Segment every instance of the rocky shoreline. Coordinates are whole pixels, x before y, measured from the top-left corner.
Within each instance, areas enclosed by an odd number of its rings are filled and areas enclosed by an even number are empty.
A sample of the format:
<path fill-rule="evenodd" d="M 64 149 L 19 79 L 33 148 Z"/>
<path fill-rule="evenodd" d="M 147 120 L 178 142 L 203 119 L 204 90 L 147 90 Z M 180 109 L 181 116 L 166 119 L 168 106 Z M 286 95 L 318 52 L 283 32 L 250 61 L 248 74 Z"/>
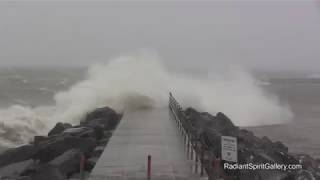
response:
<path fill-rule="evenodd" d="M 97 109 L 87 115 L 77 127 L 67 123 L 57 123 L 47 136 L 36 136 L 31 143 L 10 149 L 0 154 L 0 180 L 76 180 L 80 179 L 80 159 L 85 156 L 84 171 L 85 177 L 88 177 L 91 171 L 95 165 L 122 117 L 122 115 L 107 107 Z M 219 159 L 221 152 L 220 142 L 221 136 L 233 136 L 238 138 L 238 158 L 240 164 L 251 163 L 257 164 L 261 163 L 296 164 L 302 164 L 303 170 L 273 171 L 260 170 L 252 171 L 244 170 L 230 171 L 224 170 L 224 175 L 228 175 L 228 179 L 233 180 L 240 178 L 246 180 L 269 180 L 273 179 L 284 180 L 299 180 L 305 178 L 308 180 L 320 180 L 320 159 L 315 159 L 305 154 L 295 154 L 289 153 L 288 148 L 282 142 L 272 142 L 268 137 L 259 138 L 249 131 L 235 126 L 231 120 L 225 115 L 221 113 L 216 114 L 215 116 L 205 112 L 199 112 L 192 108 L 188 108 L 182 111 L 190 131 L 196 134 L 198 140 L 207 145 L 212 153 Z M 223 160 L 220 165 L 223 166 Z"/>
<path fill-rule="evenodd" d="M 246 164 L 251 163 L 256 165 L 265 163 L 274 164 L 297 165 L 302 165 L 302 169 L 290 170 L 225 170 L 227 169 L 222 170 L 221 177 L 228 176 L 228 180 L 238 180 L 239 178 L 245 180 L 320 180 L 320 159 L 315 159 L 306 154 L 293 154 L 289 152 L 288 147 L 279 141 L 273 142 L 267 137 L 260 138 L 254 135 L 252 132 L 245 129 L 241 129 L 233 124 L 233 123 L 227 116 L 220 112 L 214 116 L 206 112 L 199 112 L 192 108 L 187 108 L 186 110 L 182 110 L 183 118 L 190 132 L 192 131 L 196 136 L 198 140 L 207 145 L 209 151 L 213 153 L 216 158 L 221 160 L 221 136 L 230 136 L 237 137 L 238 141 L 238 158 L 239 164 Z M 225 161 L 220 161 L 220 167 L 223 167 Z M 210 168 L 213 167 L 209 165 L 206 167 Z M 211 172 L 208 168 L 206 172 Z"/>
<path fill-rule="evenodd" d="M 92 112 L 87 114 L 83 121 L 77 126 L 73 126 L 67 123 L 57 123 L 53 129 L 48 134 L 48 136 L 36 136 L 31 143 L 7 150 L 0 154 L 0 180 L 75 180 L 80 179 L 80 164 L 81 158 L 85 158 L 84 169 L 84 176 L 88 176 L 91 170 L 92 170 L 112 135 L 113 130 L 117 127 L 122 115 L 107 107 L 97 109 Z"/>

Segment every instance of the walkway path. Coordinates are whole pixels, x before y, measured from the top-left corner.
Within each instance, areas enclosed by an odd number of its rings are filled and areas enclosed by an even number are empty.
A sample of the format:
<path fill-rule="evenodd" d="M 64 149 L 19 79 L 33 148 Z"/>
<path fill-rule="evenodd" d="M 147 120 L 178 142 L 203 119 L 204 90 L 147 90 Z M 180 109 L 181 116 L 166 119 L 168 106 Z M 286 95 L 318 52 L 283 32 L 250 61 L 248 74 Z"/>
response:
<path fill-rule="evenodd" d="M 138 111 L 125 114 L 123 118 L 98 162 L 91 174 L 90 180 L 137 180 L 146 179 L 147 169 L 147 156 L 152 155 L 152 180 L 196 180 L 201 178 L 191 173 L 191 165 L 192 161 L 188 161 L 184 152 L 182 140 L 177 130 L 175 122 L 169 118 L 169 111 L 167 107 L 162 109 L 151 109 Z"/>

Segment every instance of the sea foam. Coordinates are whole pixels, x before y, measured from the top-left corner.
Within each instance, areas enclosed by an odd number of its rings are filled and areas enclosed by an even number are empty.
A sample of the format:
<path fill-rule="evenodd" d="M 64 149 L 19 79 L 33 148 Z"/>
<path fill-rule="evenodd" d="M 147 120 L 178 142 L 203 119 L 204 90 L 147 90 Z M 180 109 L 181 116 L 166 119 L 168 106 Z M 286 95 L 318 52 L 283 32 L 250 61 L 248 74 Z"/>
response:
<path fill-rule="evenodd" d="M 293 115 L 288 106 L 279 103 L 279 100 L 274 96 L 269 95 L 262 90 L 252 75 L 243 69 L 238 67 L 229 69 L 218 73 L 214 71 L 210 72 L 210 76 L 201 78 L 190 75 L 185 75 L 169 72 L 163 64 L 158 56 L 152 53 L 137 53 L 139 54 L 121 56 L 104 63 L 95 64 L 89 67 L 87 74 L 85 79 L 75 84 L 65 91 L 57 93 L 54 97 L 56 104 L 52 107 L 39 107 L 31 108 L 19 106 L 14 106 L 0 111 L 0 129 L 1 137 L 6 144 L 18 144 L 30 140 L 34 135 L 47 133 L 49 129 L 53 127 L 56 122 L 67 122 L 75 124 L 79 122 L 85 114 L 100 106 L 108 106 L 119 112 L 125 112 L 135 110 L 142 108 L 157 108 L 167 106 L 169 92 L 173 92 L 174 96 L 181 102 L 184 107 L 192 106 L 201 111 L 206 111 L 210 113 L 223 112 L 232 119 L 235 124 L 239 126 L 254 126 L 272 124 L 279 124 L 289 122 Z M 13 132 L 8 134 L 7 131 Z"/>

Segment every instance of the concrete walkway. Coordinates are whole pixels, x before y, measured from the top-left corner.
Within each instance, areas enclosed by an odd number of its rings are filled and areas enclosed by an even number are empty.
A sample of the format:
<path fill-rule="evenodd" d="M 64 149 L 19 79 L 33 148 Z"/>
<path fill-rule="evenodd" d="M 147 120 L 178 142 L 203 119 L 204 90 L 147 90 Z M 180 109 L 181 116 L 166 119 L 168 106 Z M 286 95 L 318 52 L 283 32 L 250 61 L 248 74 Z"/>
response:
<path fill-rule="evenodd" d="M 184 152 L 182 140 L 177 130 L 175 122 L 169 118 L 169 111 L 167 107 L 163 109 L 154 109 L 142 110 L 125 114 L 122 120 L 111 139 L 105 150 L 101 156 L 97 164 L 91 173 L 90 180 L 140 180 L 146 179 L 147 169 L 147 156 L 152 155 L 152 176 L 151 180 L 185 180 L 189 179 L 195 180 L 200 179 L 200 177 L 192 174 L 191 171 L 192 161 L 188 161 Z"/>

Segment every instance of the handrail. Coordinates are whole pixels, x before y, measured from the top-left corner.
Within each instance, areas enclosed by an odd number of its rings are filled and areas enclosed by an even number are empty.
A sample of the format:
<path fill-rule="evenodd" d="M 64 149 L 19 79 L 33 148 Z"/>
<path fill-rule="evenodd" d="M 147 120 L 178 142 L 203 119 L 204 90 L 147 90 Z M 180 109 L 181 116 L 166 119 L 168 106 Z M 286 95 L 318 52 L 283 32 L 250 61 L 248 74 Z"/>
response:
<path fill-rule="evenodd" d="M 172 93 L 169 93 L 169 107 L 170 111 L 173 115 L 177 125 L 179 131 L 182 136 L 185 149 L 188 159 L 196 161 L 195 162 L 194 172 L 199 174 L 204 177 L 208 177 L 208 179 L 212 179 L 209 177 L 213 176 L 213 169 L 212 165 L 214 164 L 215 157 L 212 152 L 211 150 L 210 152 L 208 145 L 201 141 L 196 132 L 192 127 L 191 123 L 189 122 L 188 121 L 183 110 L 181 105 L 178 102 L 172 95 Z M 200 170 L 198 167 L 200 164 Z"/>

